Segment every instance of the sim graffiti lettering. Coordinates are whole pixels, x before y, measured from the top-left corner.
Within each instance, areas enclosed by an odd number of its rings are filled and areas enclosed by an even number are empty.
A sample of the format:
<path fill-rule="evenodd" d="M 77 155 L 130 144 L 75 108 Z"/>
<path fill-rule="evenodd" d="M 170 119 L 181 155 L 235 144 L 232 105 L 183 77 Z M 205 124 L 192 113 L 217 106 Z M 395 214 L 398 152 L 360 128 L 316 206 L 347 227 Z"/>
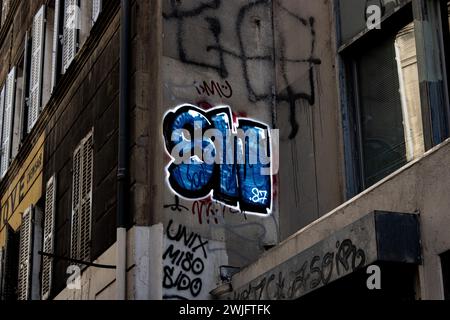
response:
<path fill-rule="evenodd" d="M 192 105 L 183 105 L 167 113 L 164 118 L 163 133 L 166 149 L 172 159 L 167 168 L 167 183 L 177 196 L 190 200 L 197 200 L 209 198 L 244 212 L 260 214 L 270 214 L 272 209 L 272 176 L 273 170 L 271 148 L 271 140 L 272 132 L 267 125 L 247 118 L 237 118 L 234 123 L 230 107 L 225 106 L 214 108 L 207 111 Z"/>

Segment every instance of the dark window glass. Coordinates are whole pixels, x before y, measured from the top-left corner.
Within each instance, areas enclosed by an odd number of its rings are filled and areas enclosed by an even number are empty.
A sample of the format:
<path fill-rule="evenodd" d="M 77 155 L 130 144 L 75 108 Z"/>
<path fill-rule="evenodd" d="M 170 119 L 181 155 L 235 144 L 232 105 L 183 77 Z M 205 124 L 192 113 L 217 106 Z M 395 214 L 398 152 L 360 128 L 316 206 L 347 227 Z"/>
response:
<path fill-rule="evenodd" d="M 355 60 L 356 103 L 359 113 L 359 124 L 362 174 L 365 188 L 369 187 L 401 167 L 409 161 L 423 154 L 424 149 L 422 123 L 414 32 L 413 24 L 409 24 L 399 32 L 385 38 L 372 47 L 364 49 Z"/>

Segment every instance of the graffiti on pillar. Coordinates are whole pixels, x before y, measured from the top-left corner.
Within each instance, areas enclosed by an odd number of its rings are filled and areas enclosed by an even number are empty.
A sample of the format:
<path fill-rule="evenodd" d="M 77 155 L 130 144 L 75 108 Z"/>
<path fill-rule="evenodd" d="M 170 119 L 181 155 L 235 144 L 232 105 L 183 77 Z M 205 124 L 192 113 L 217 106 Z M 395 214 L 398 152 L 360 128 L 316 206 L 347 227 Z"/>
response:
<path fill-rule="evenodd" d="M 241 74 L 249 102 L 265 102 L 274 109 L 275 105 L 286 105 L 279 102 L 284 102 L 289 106 L 291 130 L 290 136 L 291 140 L 297 136 L 299 127 L 296 117 L 298 102 L 305 101 L 311 106 L 315 104 L 316 97 L 315 90 L 315 67 L 321 64 L 321 60 L 316 57 L 316 42 L 315 19 L 309 16 L 302 16 L 292 11 L 283 5 L 283 1 L 267 0 L 257 0 L 239 4 L 235 16 L 224 16 L 223 12 L 227 12 L 225 6 L 235 6 L 235 2 L 219 0 L 207 0 L 203 1 L 191 0 L 170 0 L 165 3 L 163 17 L 167 23 L 174 23 L 176 33 L 173 37 L 177 50 L 178 59 L 183 63 L 216 73 L 224 82 L 208 81 L 194 85 L 198 93 L 208 95 L 215 94 L 227 98 L 232 96 L 232 87 L 225 81 L 238 66 Z M 305 34 L 307 38 L 300 39 L 304 53 L 294 52 L 287 49 L 289 42 L 287 31 L 277 27 L 277 21 L 273 16 L 274 6 L 283 15 L 282 20 L 292 22 L 298 33 Z M 260 48 L 256 48 L 246 37 L 249 33 L 250 27 L 259 30 L 271 30 Z M 272 74 L 275 67 L 280 74 L 276 84 L 274 77 L 270 77 L 261 85 L 261 76 L 251 70 L 256 64 L 268 74 Z M 202 33 L 201 42 L 192 43 L 194 35 L 190 30 L 196 26 L 202 26 Z M 298 81 L 298 73 L 293 70 L 298 67 L 304 68 L 306 79 Z M 235 42 L 225 41 L 226 33 L 234 33 Z M 199 49 L 208 55 L 207 59 L 197 58 L 196 53 Z M 259 18 L 260 11 L 271 12 L 271 16 L 266 18 Z M 263 201 L 265 195 L 259 194 L 254 197 Z"/>
<path fill-rule="evenodd" d="M 169 222 L 166 233 L 168 243 L 164 252 L 163 257 L 164 266 L 163 269 L 163 287 L 166 291 L 164 299 L 182 299 L 197 298 L 201 294 L 204 286 L 202 276 L 205 270 L 205 263 L 208 259 L 207 249 L 208 241 L 203 239 L 199 234 L 187 231 L 185 226 L 179 225 L 176 232 L 170 231 L 174 221 Z"/>
<path fill-rule="evenodd" d="M 182 105 L 164 115 L 163 132 L 166 150 L 172 159 L 167 168 L 167 182 L 172 191 L 179 197 L 190 200 L 212 199 L 243 212 L 269 215 L 272 210 L 272 177 L 274 167 L 272 163 L 272 143 L 271 139 L 273 132 L 267 125 L 247 118 L 238 118 L 234 121 L 230 107 L 224 106 L 211 109 L 207 111 L 192 105 Z"/>

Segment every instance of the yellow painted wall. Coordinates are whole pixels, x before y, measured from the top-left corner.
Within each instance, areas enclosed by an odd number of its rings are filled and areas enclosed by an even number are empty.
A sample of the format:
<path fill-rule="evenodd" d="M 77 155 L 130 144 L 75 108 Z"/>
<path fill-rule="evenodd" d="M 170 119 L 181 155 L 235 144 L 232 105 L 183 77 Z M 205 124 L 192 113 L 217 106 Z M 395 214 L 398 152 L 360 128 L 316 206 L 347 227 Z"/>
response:
<path fill-rule="evenodd" d="M 18 174 L 12 181 L 6 192 L 1 195 L 0 232 L 0 247 L 4 246 L 5 240 L 6 223 L 9 223 L 16 231 L 21 223 L 21 218 L 26 209 L 38 202 L 42 195 L 43 177 L 44 145 L 45 138 L 43 134 L 30 153 L 23 165 L 20 169 Z"/>

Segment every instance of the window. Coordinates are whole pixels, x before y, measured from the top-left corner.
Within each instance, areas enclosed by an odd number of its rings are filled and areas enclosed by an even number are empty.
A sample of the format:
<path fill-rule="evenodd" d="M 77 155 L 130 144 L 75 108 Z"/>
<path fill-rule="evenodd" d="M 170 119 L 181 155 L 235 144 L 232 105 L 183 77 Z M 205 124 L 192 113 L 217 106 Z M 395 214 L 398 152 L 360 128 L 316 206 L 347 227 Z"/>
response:
<path fill-rule="evenodd" d="M 65 73 L 69 67 L 77 52 L 78 48 L 78 39 L 80 27 L 80 10 L 79 4 L 77 0 L 64 0 L 63 25 L 63 36 L 62 59 L 62 73 Z"/>
<path fill-rule="evenodd" d="M 25 122 L 26 133 L 30 133 L 39 119 L 40 114 L 50 98 L 52 79 L 51 68 L 53 55 L 54 27 L 53 23 L 46 23 L 54 20 L 55 10 L 53 6 L 48 6 L 43 5 L 35 15 L 33 21 L 30 33 L 31 38 L 27 44 L 26 56 L 27 60 L 25 66 L 27 71 L 26 74 L 28 78 L 27 91 L 26 117 Z"/>
<path fill-rule="evenodd" d="M 364 187 L 369 187 L 415 158 L 424 153 L 424 145 L 417 66 L 414 32 L 413 24 L 409 24 L 398 32 L 392 34 L 373 46 L 369 47 L 354 58 L 355 102 L 358 112 L 359 133 L 361 150 L 361 165 Z"/>
<path fill-rule="evenodd" d="M 28 85 L 27 74 L 25 68 L 26 53 L 25 53 L 27 49 L 25 47 L 24 54 L 19 62 L 16 67 L 16 79 L 15 102 L 15 107 L 13 113 L 13 125 L 12 142 L 12 146 L 11 159 L 14 159 L 17 155 L 20 145 L 24 136 L 24 118 L 26 110 L 26 103 L 25 103 Z"/>
<path fill-rule="evenodd" d="M 31 62 L 30 79 L 29 107 L 28 108 L 28 132 L 32 132 L 31 131 L 38 119 L 42 101 L 42 81 L 44 49 L 44 35 L 45 25 L 44 21 L 45 17 L 45 6 L 42 6 L 35 16 L 33 21 L 32 30 Z"/>
<path fill-rule="evenodd" d="M 2 250 L 3 254 L 2 253 L 3 258 L 0 262 L 1 263 L 0 284 L 0 301 L 12 301 L 17 300 L 18 269 L 18 264 L 19 242 L 19 234 L 15 232 L 11 226 L 8 223 L 6 226 L 6 241 L 5 246 Z"/>
<path fill-rule="evenodd" d="M 93 171 L 93 133 L 90 133 L 80 144 L 76 149 L 73 156 L 72 209 L 71 242 L 71 258 L 84 261 L 90 261 L 91 258 L 90 253 L 91 241 L 92 197 Z"/>
<path fill-rule="evenodd" d="M 53 31 L 52 72 L 51 91 L 53 91 L 61 75 L 66 73 L 80 48 L 82 47 L 89 36 L 91 28 L 98 18 L 102 9 L 102 0 L 81 1 L 77 0 L 55 0 L 54 8 L 55 6 L 53 21 Z"/>
<path fill-rule="evenodd" d="M 450 41 L 450 1 L 441 1 L 441 14 L 442 22 L 443 38 L 444 54 L 446 66 L 446 73 L 450 75 Z M 447 82 L 446 84 L 450 97 L 450 82 L 447 75 Z M 450 110 L 446 112 L 450 115 Z M 449 126 L 450 128 L 450 123 Z"/>
<path fill-rule="evenodd" d="M 30 296 L 30 283 L 31 273 L 32 265 L 31 267 L 32 247 L 32 233 L 33 219 L 32 210 L 28 209 L 24 214 L 22 219 L 22 223 L 20 229 L 20 240 L 19 263 L 19 269 L 18 292 L 18 300 L 29 300 Z"/>
<path fill-rule="evenodd" d="M 41 268 L 39 251 L 41 250 L 42 240 L 42 211 L 36 206 L 32 206 L 25 211 L 22 217 L 22 222 L 19 230 L 20 236 L 19 248 L 18 293 L 18 300 L 40 300 L 40 293 L 39 289 L 40 285 L 39 281 L 40 267 Z"/>
<path fill-rule="evenodd" d="M 4 89 L 2 89 L 2 98 L 0 99 L 2 103 L 1 107 L 2 115 L 1 149 L 0 172 L 0 177 L 3 178 L 8 170 L 11 158 L 12 135 L 13 121 L 13 116 L 15 101 L 16 68 L 13 68 L 8 75 Z"/>
<path fill-rule="evenodd" d="M 2 248 L 0 248 L 0 289 L 2 286 L 3 275 L 3 271 L 4 265 L 3 267 L 4 253 L 4 249 Z"/>
<path fill-rule="evenodd" d="M 92 24 L 95 24 L 100 14 L 102 7 L 102 0 L 93 0 L 92 7 Z"/>
<path fill-rule="evenodd" d="M 44 253 L 53 254 L 54 252 L 54 243 L 55 223 L 56 189 L 56 178 L 54 175 L 48 182 L 46 188 L 45 206 L 43 244 L 43 249 Z M 50 297 L 52 284 L 53 259 L 44 255 L 42 265 L 42 274 L 41 295 L 43 300 L 46 300 Z"/>
<path fill-rule="evenodd" d="M 4 24 L 10 9 L 10 4 L 11 0 L 2 0 L 1 3 L 1 11 L 0 24 L 0 28 Z"/>
<path fill-rule="evenodd" d="M 43 101 L 47 102 L 49 98 L 51 77 L 48 73 L 44 75 L 45 67 L 50 65 L 49 56 L 51 60 L 51 52 L 47 49 L 46 42 L 52 41 L 51 37 L 46 37 L 45 21 L 47 14 L 52 14 L 53 10 L 47 11 L 45 6 L 42 6 L 35 15 L 33 21 L 30 31 L 26 33 L 23 54 L 16 66 L 11 69 L 4 84 L 0 88 L 0 143 L 1 147 L 0 160 L 0 177 L 3 178 L 8 170 L 11 161 L 17 155 L 21 143 L 26 134 L 30 133 L 37 121 L 40 113 L 42 109 Z"/>
<path fill-rule="evenodd" d="M 363 2 L 352 0 L 339 0 L 341 24 L 340 51 L 343 63 L 342 69 L 346 76 L 346 89 L 347 99 L 343 110 L 349 114 L 345 119 L 344 127 L 349 128 L 345 134 L 346 149 L 350 150 L 346 157 L 347 171 L 351 178 L 348 182 L 351 190 L 349 198 L 368 188 L 411 161 L 424 154 L 426 147 L 424 135 L 424 122 L 419 83 L 418 58 L 416 47 L 416 35 L 411 4 L 407 1 L 396 0 L 372 1 Z M 383 21 L 381 30 L 367 31 L 365 11 L 369 4 L 379 5 L 382 9 Z M 353 15 L 356 19 L 348 19 Z"/>

